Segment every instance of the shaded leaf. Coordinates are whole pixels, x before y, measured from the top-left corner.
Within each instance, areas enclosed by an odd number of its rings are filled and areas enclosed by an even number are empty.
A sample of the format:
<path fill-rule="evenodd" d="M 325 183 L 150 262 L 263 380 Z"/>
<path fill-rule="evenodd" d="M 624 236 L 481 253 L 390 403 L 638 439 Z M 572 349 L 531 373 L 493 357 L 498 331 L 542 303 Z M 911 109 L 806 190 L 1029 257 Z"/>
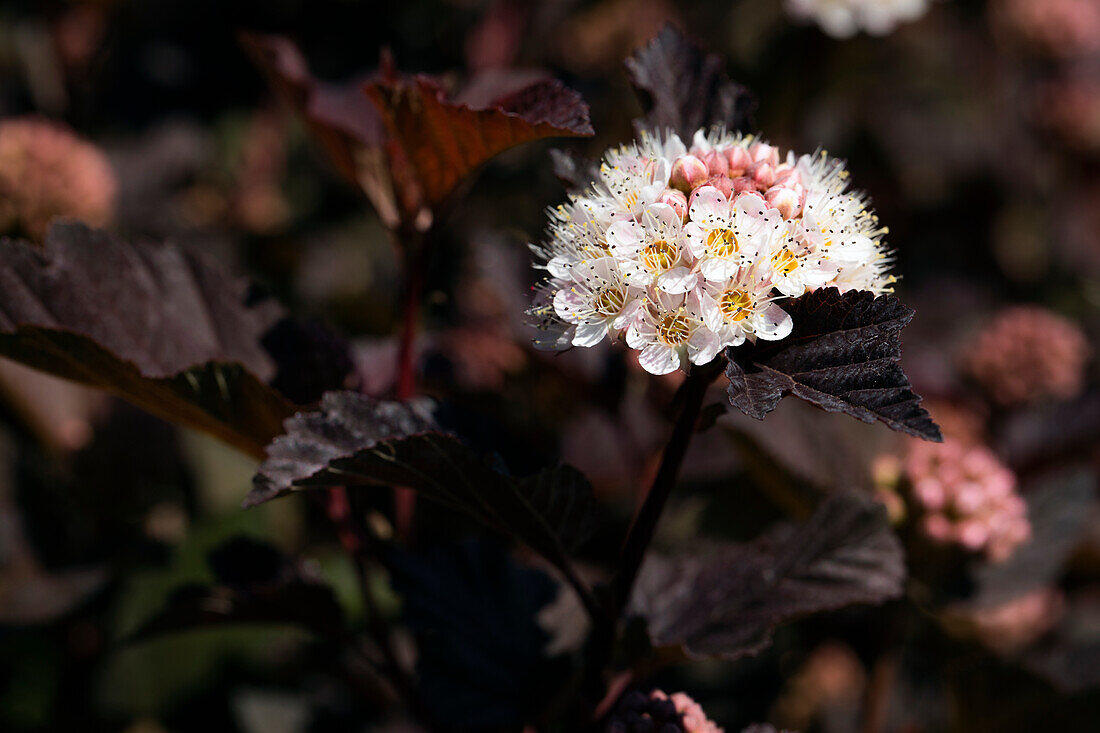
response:
<path fill-rule="evenodd" d="M 214 548 L 207 557 L 217 582 L 213 585 L 190 584 L 174 591 L 163 609 L 143 624 L 129 637 L 131 641 L 145 640 L 160 635 L 217 626 L 248 624 L 283 624 L 300 626 L 321 635 L 338 635 L 342 625 L 342 612 L 332 590 L 310 574 L 298 563 L 272 547 L 256 540 L 238 537 Z"/>
<path fill-rule="evenodd" d="M 763 342 L 727 349 L 730 404 L 757 420 L 776 408 L 781 398 L 790 393 L 830 412 L 842 412 L 868 423 L 878 419 L 893 429 L 928 440 L 942 441 L 940 431 L 920 403 L 900 365 L 902 329 L 915 314 L 892 295 L 877 296 L 867 291 L 851 291 L 841 294 L 835 287 L 811 292 L 783 304 L 795 323 L 789 337 L 775 342 Z"/>
<path fill-rule="evenodd" d="M 160 417 L 211 433 L 254 455 L 279 431 L 281 421 L 294 410 L 290 402 L 263 382 L 277 375 L 277 365 L 261 344 L 264 335 L 284 314 L 270 300 L 246 306 L 247 285 L 224 275 L 190 252 L 170 244 L 132 244 L 76 223 L 57 223 L 49 230 L 43 249 L 22 241 L 0 240 L 0 354 L 52 374 L 110 391 Z"/>
<path fill-rule="evenodd" d="M 998 452 L 1015 471 L 1020 472 L 1043 466 L 1055 466 L 1088 450 L 1100 441 L 1100 392 L 1091 391 L 1069 402 L 1046 403 L 1012 411 L 994 425 L 995 435 L 993 443 Z"/>
<path fill-rule="evenodd" d="M 806 614 L 836 609 L 856 603 L 881 603 L 902 594 L 905 577 L 904 557 L 900 543 L 891 530 L 884 508 L 871 500 L 853 493 L 830 497 L 803 527 L 784 526 L 749 544 L 722 544 L 698 555 L 664 558 L 650 555 L 643 566 L 631 603 L 631 611 L 647 620 L 650 637 L 656 645 L 680 645 L 690 656 L 716 656 L 730 659 L 762 651 L 770 642 L 771 634 L 778 625 Z"/>
<path fill-rule="evenodd" d="M 1095 497 L 1096 477 L 1090 470 L 1079 468 L 1075 470 L 1064 470 L 1044 478 L 1038 486 L 1031 487 L 1025 492 L 1032 535 L 1029 541 L 1017 548 L 1011 557 L 1000 563 L 979 562 L 973 569 L 974 593 L 966 602 L 977 607 L 997 606 L 1055 582 L 1069 557 L 1081 540 L 1091 521 L 1095 520 L 1096 504 Z"/>
<path fill-rule="evenodd" d="M 524 542 L 558 564 L 564 560 L 566 549 L 583 542 L 591 528 L 591 487 L 580 473 L 568 466 L 553 467 L 530 477 L 515 478 L 483 459 L 453 436 L 440 432 L 424 404 L 379 401 L 356 393 L 342 392 L 325 394 L 319 412 L 301 413 L 286 421 L 286 433 L 268 446 L 268 458 L 261 466 L 245 506 L 255 505 L 298 489 L 391 485 L 406 486 Z"/>
<path fill-rule="evenodd" d="M 1050 682 L 1061 692 L 1071 694 L 1100 687 L 1100 603 L 1095 594 L 1086 590 L 1071 597 L 1066 611 L 1059 625 L 1048 637 L 1023 653 L 1021 661 L 1024 666 Z"/>
<path fill-rule="evenodd" d="M 388 564 L 395 590 L 403 596 L 402 616 L 418 640 L 417 672 L 423 697 L 436 719 L 447 722 L 447 729 L 464 730 L 520 726 L 551 698 L 553 668 L 542 652 L 548 637 L 535 621 L 538 611 L 554 599 L 557 584 L 544 572 L 515 563 L 500 547 L 487 543 L 468 542 L 456 546 L 438 547 L 419 555 L 397 551 L 390 555 Z"/>
<path fill-rule="evenodd" d="M 672 25 L 666 27 L 646 45 L 625 62 L 631 82 L 647 110 L 646 116 L 634 122 L 636 130 L 663 131 L 670 128 L 688 141 L 698 129 L 719 125 L 730 131 L 747 131 L 750 126 L 750 116 L 755 103 L 747 89 L 729 79 L 724 70 L 724 61 L 719 55 L 706 53 Z"/>
<path fill-rule="evenodd" d="M 427 76 L 405 77 L 388 68 L 347 85 L 327 84 L 313 78 L 299 50 L 284 37 L 245 34 L 241 42 L 291 107 L 301 114 L 342 175 L 364 190 L 386 225 L 428 227 L 437 208 L 447 200 L 462 181 L 492 157 L 515 145 L 548 137 L 592 135 L 587 107 L 578 94 L 554 80 L 517 77 L 499 74 L 483 83 L 472 84 L 468 94 L 450 99 L 438 82 Z"/>

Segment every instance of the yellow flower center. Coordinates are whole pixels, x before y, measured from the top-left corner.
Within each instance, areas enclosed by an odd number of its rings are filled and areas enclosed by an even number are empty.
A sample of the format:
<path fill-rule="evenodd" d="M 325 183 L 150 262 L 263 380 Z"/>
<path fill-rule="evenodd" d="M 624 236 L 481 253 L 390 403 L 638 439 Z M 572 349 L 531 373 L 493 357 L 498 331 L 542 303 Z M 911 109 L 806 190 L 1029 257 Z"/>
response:
<path fill-rule="evenodd" d="M 657 334 L 661 341 L 670 346 L 677 346 L 688 340 L 691 334 L 689 320 L 678 310 L 677 312 L 666 315 L 657 326 Z"/>
<path fill-rule="evenodd" d="M 753 301 L 751 297 L 747 292 L 739 290 L 728 290 L 721 295 L 718 300 L 718 306 L 727 319 L 736 322 L 742 321 L 750 315 L 753 305 Z"/>
<path fill-rule="evenodd" d="M 642 251 L 642 262 L 648 270 L 658 272 L 666 270 L 672 267 L 677 258 L 678 253 L 675 247 L 664 240 L 658 240 L 646 246 Z"/>
<path fill-rule="evenodd" d="M 799 267 L 799 262 L 797 258 L 788 247 L 784 247 L 772 257 L 771 260 L 776 269 L 787 276 Z"/>
<path fill-rule="evenodd" d="M 735 234 L 732 230 L 723 228 L 712 230 L 707 237 L 707 249 L 710 254 L 719 257 L 730 257 L 738 251 L 739 247 Z"/>
<path fill-rule="evenodd" d="M 609 287 L 599 290 L 594 300 L 594 309 L 596 313 L 602 316 L 608 317 L 616 315 L 621 311 L 625 300 L 625 295 L 622 290 L 614 287 Z"/>

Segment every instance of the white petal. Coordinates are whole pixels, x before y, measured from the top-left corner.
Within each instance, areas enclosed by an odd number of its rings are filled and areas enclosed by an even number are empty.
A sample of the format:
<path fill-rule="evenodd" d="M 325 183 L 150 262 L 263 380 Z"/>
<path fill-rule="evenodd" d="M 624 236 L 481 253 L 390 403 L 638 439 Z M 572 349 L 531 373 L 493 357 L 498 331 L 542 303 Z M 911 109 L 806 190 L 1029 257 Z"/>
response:
<path fill-rule="evenodd" d="M 626 341 L 629 347 L 635 349 L 642 349 L 651 344 L 656 338 L 656 330 L 652 325 L 643 319 L 638 319 L 631 324 L 626 333 Z"/>
<path fill-rule="evenodd" d="M 680 367 L 680 356 L 675 349 L 664 344 L 651 344 L 641 351 L 638 358 L 639 364 L 648 372 L 655 375 L 664 375 L 674 371 Z"/>
<path fill-rule="evenodd" d="M 571 277 L 571 271 L 574 261 L 568 258 L 559 255 L 551 259 L 547 264 L 547 269 L 553 277 L 558 278 L 567 279 Z"/>
<path fill-rule="evenodd" d="M 693 257 L 699 258 L 706 254 L 706 242 L 709 231 L 705 229 L 695 222 L 689 222 L 683 229 L 685 236 L 686 247 Z"/>
<path fill-rule="evenodd" d="M 801 281 L 790 277 L 782 276 L 777 276 L 774 283 L 775 287 L 783 294 L 789 297 L 798 297 L 805 293 L 805 286 Z"/>
<path fill-rule="evenodd" d="M 657 279 L 657 284 L 660 289 L 666 293 L 675 294 L 686 293 L 695 287 L 698 281 L 698 274 L 691 272 L 687 267 L 676 267 L 660 275 Z"/>
<path fill-rule="evenodd" d="M 578 325 L 574 336 L 571 343 L 575 346 L 586 347 L 590 347 L 594 346 L 604 339 L 607 333 L 607 326 L 606 322 L 598 322 L 600 323 L 582 324 Z"/>
<path fill-rule="evenodd" d="M 708 329 L 699 327 L 692 335 L 688 342 L 688 351 L 692 362 L 696 364 L 706 364 L 714 359 L 721 347 L 721 341 L 717 335 Z"/>
<path fill-rule="evenodd" d="M 637 253 L 643 241 L 643 230 L 635 221 L 616 221 L 607 229 L 606 238 L 607 243 L 612 252 L 619 256 L 628 256 Z"/>
<path fill-rule="evenodd" d="M 759 313 L 753 316 L 754 331 L 758 337 L 767 340 L 777 340 L 785 338 L 791 333 L 793 326 L 793 319 L 777 303 L 770 303 Z"/>
<path fill-rule="evenodd" d="M 704 278 L 709 281 L 720 282 L 727 280 L 732 277 L 737 273 L 739 266 L 737 262 L 723 258 L 710 257 L 701 261 L 699 268 Z"/>
<path fill-rule="evenodd" d="M 676 236 L 681 232 L 682 222 L 680 217 L 670 205 L 661 203 L 656 203 L 647 207 L 646 211 L 646 215 L 652 218 L 652 223 L 662 230 L 662 232 Z"/>
<path fill-rule="evenodd" d="M 625 327 L 638 317 L 643 303 L 640 298 L 635 300 L 627 302 L 624 307 L 614 319 L 611 325 L 616 329 L 621 329 Z"/>
<path fill-rule="evenodd" d="M 586 299 L 577 293 L 568 288 L 562 288 L 555 293 L 554 300 L 554 309 L 558 316 L 569 323 L 579 323 L 578 311 L 585 312 L 589 310 L 590 306 Z"/>
<path fill-rule="evenodd" d="M 712 226 L 728 223 L 730 215 L 730 206 L 725 196 L 716 188 L 712 186 L 702 186 L 693 193 L 694 199 L 690 208 L 689 215 L 691 220 L 705 226 Z"/>

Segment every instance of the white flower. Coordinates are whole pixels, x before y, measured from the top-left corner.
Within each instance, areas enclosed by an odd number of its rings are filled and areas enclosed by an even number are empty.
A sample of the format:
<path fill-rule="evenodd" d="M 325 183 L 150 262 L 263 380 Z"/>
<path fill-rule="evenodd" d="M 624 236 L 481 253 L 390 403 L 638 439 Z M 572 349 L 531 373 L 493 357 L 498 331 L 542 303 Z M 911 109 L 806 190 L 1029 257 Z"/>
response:
<path fill-rule="evenodd" d="M 735 277 L 724 283 L 708 282 L 700 292 L 704 324 L 719 337 L 721 346 L 739 346 L 748 338 L 760 338 L 766 340 L 779 340 L 789 335 L 793 327 L 793 321 L 772 296 L 773 286 L 769 272 L 765 269 L 751 267 L 740 270 Z"/>
<path fill-rule="evenodd" d="M 714 359 L 721 347 L 720 338 L 707 328 L 702 319 L 702 308 L 697 291 L 686 295 L 675 295 L 659 292 L 656 298 L 648 302 L 646 307 L 641 309 L 639 318 L 631 324 L 626 333 L 626 342 L 631 348 L 640 350 L 639 363 L 647 371 L 656 375 L 666 374 L 686 366 L 686 361 L 697 364 L 705 364 Z"/>
<path fill-rule="evenodd" d="M 861 30 L 873 35 L 884 35 L 890 33 L 901 23 L 916 20 L 926 12 L 931 0 L 786 0 L 787 13 L 797 20 L 816 22 L 827 34 L 837 38 L 850 38 Z"/>
<path fill-rule="evenodd" d="M 764 200 L 757 196 L 739 196 L 732 205 L 718 189 L 712 186 L 702 186 L 693 193 L 693 201 L 689 210 L 690 222 L 684 228 L 690 253 L 697 260 L 700 273 L 707 281 L 723 281 L 729 279 L 742 267 L 775 248 L 775 242 L 786 232 L 786 224 L 778 211 L 768 208 Z"/>
<path fill-rule="evenodd" d="M 713 360 L 721 349 L 760 339 L 777 340 L 787 337 L 795 326 L 782 301 L 823 286 L 887 293 L 895 279 L 889 272 L 891 257 L 882 240 L 885 233 L 861 193 L 849 191 L 844 165 L 824 154 L 796 157 L 754 137 L 700 130 L 694 134 L 690 153 L 676 135 L 644 135 L 638 143 L 609 151 L 598 179 L 583 193 L 548 211 L 547 241 L 531 248 L 547 277 L 537 285 L 528 316 L 538 331 L 535 347 L 553 349 L 595 346 L 605 338 L 624 339 L 647 371 L 660 375 Z"/>
<path fill-rule="evenodd" d="M 571 342 L 575 346 L 594 346 L 610 333 L 614 336 L 634 320 L 643 303 L 645 291 L 627 283 L 620 272 L 618 260 L 609 256 L 591 260 L 584 260 L 571 267 L 570 282 L 557 291 L 553 300 L 554 310 L 562 320 L 576 326 Z"/>
<path fill-rule="evenodd" d="M 632 285 L 645 288 L 655 286 L 662 291 L 675 294 L 686 293 L 695 287 L 699 276 L 691 270 L 690 253 L 686 246 L 684 231 L 681 220 L 672 207 L 666 204 L 656 203 L 646 207 L 639 217 L 641 221 L 615 221 L 607 230 L 608 249 L 614 257 L 618 258 L 627 281 Z"/>

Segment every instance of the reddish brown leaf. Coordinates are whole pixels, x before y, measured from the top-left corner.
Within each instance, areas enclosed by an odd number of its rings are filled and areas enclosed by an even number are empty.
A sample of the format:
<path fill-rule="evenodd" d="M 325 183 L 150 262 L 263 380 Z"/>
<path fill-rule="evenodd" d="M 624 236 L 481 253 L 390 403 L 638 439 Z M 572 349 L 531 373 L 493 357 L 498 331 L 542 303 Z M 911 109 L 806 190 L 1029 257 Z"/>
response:
<path fill-rule="evenodd" d="M 437 82 L 427 76 L 405 77 L 392 72 L 368 77 L 352 85 L 328 85 L 313 78 L 299 50 L 285 38 L 247 33 L 241 41 L 281 95 L 303 117 L 344 178 L 362 187 L 388 227 L 429 225 L 438 207 L 447 201 L 460 183 L 490 158 L 515 145 L 548 137 L 592 135 L 587 107 L 577 93 L 548 78 L 531 82 L 529 74 L 498 75 L 470 84 L 469 93 L 451 99 Z"/>

